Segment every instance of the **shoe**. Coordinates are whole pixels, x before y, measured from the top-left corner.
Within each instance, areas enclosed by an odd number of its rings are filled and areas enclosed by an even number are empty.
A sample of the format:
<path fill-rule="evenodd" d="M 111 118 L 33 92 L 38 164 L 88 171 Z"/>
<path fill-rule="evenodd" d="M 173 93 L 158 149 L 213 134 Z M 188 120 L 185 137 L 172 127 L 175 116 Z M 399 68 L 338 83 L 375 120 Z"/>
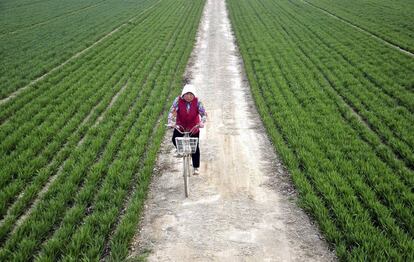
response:
<path fill-rule="evenodd" d="M 199 175 L 199 169 L 198 168 L 194 168 L 194 172 L 193 175 Z"/>

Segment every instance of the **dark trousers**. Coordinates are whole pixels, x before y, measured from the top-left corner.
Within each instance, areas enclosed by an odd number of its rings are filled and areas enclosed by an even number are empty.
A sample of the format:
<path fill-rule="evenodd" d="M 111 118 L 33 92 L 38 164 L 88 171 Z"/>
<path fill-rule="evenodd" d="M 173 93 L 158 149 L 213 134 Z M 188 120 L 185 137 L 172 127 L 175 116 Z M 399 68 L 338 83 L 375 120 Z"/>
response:
<path fill-rule="evenodd" d="M 196 151 L 193 155 L 192 153 L 192 163 L 194 168 L 199 168 L 200 164 L 200 157 L 199 142 L 197 145 Z M 180 131 L 174 129 L 173 138 L 172 136 L 172 141 L 175 147 L 176 147 L 176 143 L 175 138 L 178 137 L 183 137 L 184 135 L 179 132 Z M 190 135 L 191 137 L 195 137 L 199 138 L 199 133 Z"/>

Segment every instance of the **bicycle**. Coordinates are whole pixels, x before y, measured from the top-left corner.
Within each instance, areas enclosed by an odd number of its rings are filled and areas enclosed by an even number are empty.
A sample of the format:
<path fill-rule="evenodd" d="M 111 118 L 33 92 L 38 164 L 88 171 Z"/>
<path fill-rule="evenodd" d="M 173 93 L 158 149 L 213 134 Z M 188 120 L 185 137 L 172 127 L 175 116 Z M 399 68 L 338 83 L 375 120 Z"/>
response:
<path fill-rule="evenodd" d="M 185 197 L 189 197 L 189 186 L 190 168 L 190 164 L 191 154 L 194 154 L 196 152 L 198 141 L 198 137 L 189 137 L 199 126 L 197 125 L 192 128 L 188 131 L 181 131 L 186 129 L 181 126 L 177 124 L 174 128 L 180 133 L 184 135 L 183 137 L 175 137 L 177 151 L 178 155 L 183 158 L 183 169 L 184 187 Z M 171 125 L 167 127 L 172 127 Z"/>

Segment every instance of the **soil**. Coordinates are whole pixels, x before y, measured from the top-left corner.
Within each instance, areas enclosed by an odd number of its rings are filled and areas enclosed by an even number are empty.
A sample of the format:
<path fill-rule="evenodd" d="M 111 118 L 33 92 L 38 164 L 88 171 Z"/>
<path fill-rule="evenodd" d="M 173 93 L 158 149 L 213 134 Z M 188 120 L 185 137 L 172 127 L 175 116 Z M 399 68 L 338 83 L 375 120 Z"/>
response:
<path fill-rule="evenodd" d="M 182 160 L 174 156 L 174 148 L 171 142 L 172 131 L 168 132 L 161 147 L 141 222 L 131 247 L 129 258 L 145 258 L 151 261 L 222 261 L 228 259 L 235 261 L 333 261 L 337 258 L 322 237 L 317 228 L 309 218 L 296 204 L 297 197 L 288 172 L 284 168 L 268 138 L 255 107 L 243 69 L 243 65 L 235 43 L 224 0 L 207 0 L 197 37 L 197 42 L 187 69 L 187 76 L 197 89 L 197 95 L 204 105 L 208 113 L 208 121 L 200 136 L 201 163 L 199 176 L 190 176 L 190 195 L 185 199 L 182 174 Z"/>

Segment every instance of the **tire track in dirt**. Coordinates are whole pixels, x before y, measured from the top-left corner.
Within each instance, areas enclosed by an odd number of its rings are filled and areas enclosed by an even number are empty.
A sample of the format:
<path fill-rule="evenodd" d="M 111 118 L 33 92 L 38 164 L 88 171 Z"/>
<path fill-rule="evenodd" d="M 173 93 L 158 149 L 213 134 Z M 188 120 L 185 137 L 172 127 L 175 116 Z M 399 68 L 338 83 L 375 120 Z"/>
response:
<path fill-rule="evenodd" d="M 167 134 L 162 145 L 141 224 L 131 248 L 130 257 L 148 256 L 148 261 L 197 261 L 235 259 L 244 260 L 301 261 L 331 261 L 336 259 L 323 240 L 318 231 L 304 212 L 295 205 L 296 196 L 289 175 L 276 155 L 263 127 L 251 96 L 248 83 L 244 76 L 242 62 L 236 47 L 224 0 L 207 0 L 201 24 L 199 29 L 197 43 L 187 70 L 192 83 L 196 86 L 199 98 L 203 101 L 209 115 L 207 126 L 200 136 L 201 160 L 200 175 L 190 177 L 190 196 L 185 200 L 181 170 L 181 160 L 173 156 L 174 149 L 171 143 L 171 133 Z"/>

